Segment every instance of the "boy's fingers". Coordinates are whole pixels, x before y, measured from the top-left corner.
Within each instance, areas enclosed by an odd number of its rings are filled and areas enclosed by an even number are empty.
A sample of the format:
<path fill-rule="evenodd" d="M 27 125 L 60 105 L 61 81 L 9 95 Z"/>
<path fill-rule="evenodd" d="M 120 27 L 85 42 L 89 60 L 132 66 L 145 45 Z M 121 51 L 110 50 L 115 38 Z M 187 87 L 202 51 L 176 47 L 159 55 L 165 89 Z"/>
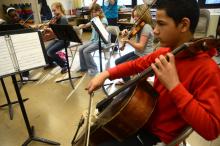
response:
<path fill-rule="evenodd" d="M 174 63 L 175 63 L 175 58 L 173 54 L 171 53 L 167 53 L 168 59 L 169 57 L 169 62 Z"/>
<path fill-rule="evenodd" d="M 156 74 L 158 74 L 158 69 L 154 63 L 152 63 L 151 66 L 153 70 L 155 73 Z"/>

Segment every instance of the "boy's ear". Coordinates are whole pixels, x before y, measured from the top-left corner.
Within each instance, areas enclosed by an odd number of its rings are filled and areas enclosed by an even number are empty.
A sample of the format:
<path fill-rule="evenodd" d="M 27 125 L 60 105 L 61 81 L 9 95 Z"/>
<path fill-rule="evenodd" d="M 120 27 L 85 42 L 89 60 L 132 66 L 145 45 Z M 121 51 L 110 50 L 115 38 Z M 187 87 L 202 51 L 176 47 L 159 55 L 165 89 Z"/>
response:
<path fill-rule="evenodd" d="M 179 26 L 181 30 L 181 32 L 185 32 L 190 30 L 190 22 L 189 18 L 184 17 L 179 24 Z"/>

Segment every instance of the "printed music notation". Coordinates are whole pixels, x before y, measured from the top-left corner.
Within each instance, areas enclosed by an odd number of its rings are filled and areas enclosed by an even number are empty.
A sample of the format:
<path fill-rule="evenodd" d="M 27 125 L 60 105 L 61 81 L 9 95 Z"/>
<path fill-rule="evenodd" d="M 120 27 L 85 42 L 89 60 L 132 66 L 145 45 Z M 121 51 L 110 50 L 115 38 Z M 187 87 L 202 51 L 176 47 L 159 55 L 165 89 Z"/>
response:
<path fill-rule="evenodd" d="M 35 68 L 46 65 L 46 64 L 43 52 L 42 47 L 38 33 L 39 32 L 30 32 L 28 33 L 14 34 L 2 36 L 0 36 L 0 42 L 1 46 L 0 47 L 2 55 L 0 57 L 0 76 L 1 76 L 14 73 L 19 71 L 23 71 Z"/>
<path fill-rule="evenodd" d="M 8 49 L 8 45 L 4 36 L 0 36 L 0 45 L 1 43 L 0 48 L 1 52 L 0 59 L 0 76 L 7 74 L 11 74 L 11 73 L 15 72 L 15 68 L 12 61 L 10 53 Z"/>

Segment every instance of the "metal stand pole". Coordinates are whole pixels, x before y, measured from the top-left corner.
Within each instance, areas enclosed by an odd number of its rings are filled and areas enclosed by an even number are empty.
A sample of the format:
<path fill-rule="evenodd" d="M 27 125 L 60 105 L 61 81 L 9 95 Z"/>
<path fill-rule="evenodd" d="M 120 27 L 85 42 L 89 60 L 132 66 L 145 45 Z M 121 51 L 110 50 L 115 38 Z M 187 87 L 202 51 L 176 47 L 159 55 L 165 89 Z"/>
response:
<path fill-rule="evenodd" d="M 11 121 L 13 118 L 13 110 L 12 105 L 18 103 L 18 101 L 15 101 L 11 102 L 10 98 L 7 91 L 3 78 L 1 78 L 1 82 L 4 92 L 7 102 L 7 104 L 0 105 L 0 107 L 3 107 L 8 106 L 9 110 L 9 114 Z M 25 99 L 23 99 L 22 102 L 24 102 L 29 99 L 27 98 Z"/>
<path fill-rule="evenodd" d="M 74 89 L 74 84 L 73 86 L 72 79 L 75 79 L 83 77 L 81 76 L 71 77 L 70 69 L 68 57 L 67 45 L 67 41 L 64 41 L 65 47 L 65 55 L 67 62 L 68 77 L 68 78 L 56 81 L 56 83 L 58 83 L 64 81 L 69 80 L 72 88 Z"/>
<path fill-rule="evenodd" d="M 49 144 L 52 145 L 60 145 L 60 143 L 49 140 L 43 138 L 35 137 L 34 131 L 34 127 L 32 125 L 31 127 L 27 116 L 27 115 L 25 107 L 23 103 L 23 101 L 21 95 L 16 79 L 15 75 L 12 75 L 11 77 L 13 82 L 16 93 L 18 100 L 22 113 L 25 123 L 28 133 L 29 137 L 22 145 L 23 146 L 27 146 L 32 140 L 35 141 L 36 141 Z"/>
<path fill-rule="evenodd" d="M 101 38 L 99 34 L 99 54 L 100 68 L 100 72 L 104 71 L 102 69 L 102 53 L 101 42 Z M 106 96 L 108 96 L 108 94 L 105 88 L 106 85 L 102 85 L 102 88 Z"/>

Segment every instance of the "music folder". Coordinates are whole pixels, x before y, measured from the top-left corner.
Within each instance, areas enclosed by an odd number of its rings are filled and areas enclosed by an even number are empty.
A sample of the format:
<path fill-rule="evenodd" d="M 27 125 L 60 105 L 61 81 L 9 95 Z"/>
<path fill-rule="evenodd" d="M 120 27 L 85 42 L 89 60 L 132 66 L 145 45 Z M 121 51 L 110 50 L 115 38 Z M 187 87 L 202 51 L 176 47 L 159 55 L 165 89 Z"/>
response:
<path fill-rule="evenodd" d="M 18 30 L 4 31 L 0 32 L 0 48 L 1 52 L 0 59 L 0 77 L 3 76 L 10 75 L 16 73 L 25 71 L 40 67 L 42 67 L 46 65 L 45 58 L 45 49 L 40 32 L 35 30 L 26 30 L 22 29 L 24 30 Z"/>
<path fill-rule="evenodd" d="M 110 39 L 108 38 L 110 38 L 109 34 L 102 23 L 99 17 L 95 17 L 91 19 L 91 22 L 93 26 L 98 33 L 105 44 L 108 44 Z"/>

